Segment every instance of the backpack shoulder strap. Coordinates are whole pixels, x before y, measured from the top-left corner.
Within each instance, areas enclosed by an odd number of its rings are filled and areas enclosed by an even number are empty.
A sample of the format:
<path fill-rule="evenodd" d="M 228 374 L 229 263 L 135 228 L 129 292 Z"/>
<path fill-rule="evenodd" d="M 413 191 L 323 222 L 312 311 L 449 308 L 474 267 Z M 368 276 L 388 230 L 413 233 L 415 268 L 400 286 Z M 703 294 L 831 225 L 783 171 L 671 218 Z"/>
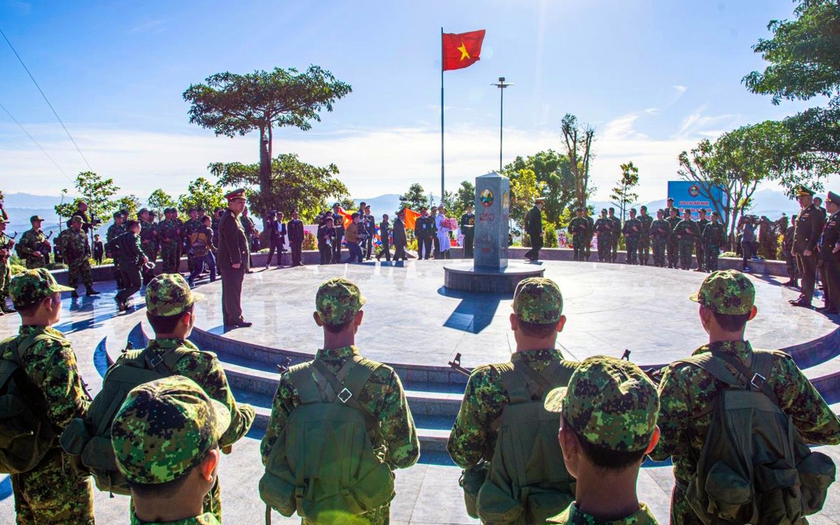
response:
<path fill-rule="evenodd" d="M 678 360 L 672 364 L 679 364 L 683 363 L 701 368 L 717 379 L 725 383 L 730 387 L 739 388 L 743 389 L 745 386 L 724 364 L 718 354 L 706 353 L 688 359 Z"/>
<path fill-rule="evenodd" d="M 24 338 L 17 344 L 12 344 L 14 337 L 7 339 L 3 344 L 11 347 L 13 354 L 13 358 L 17 365 L 23 367 L 23 364 L 20 356 L 37 343 L 39 342 L 53 339 L 53 337 L 45 333 L 35 335 L 31 334 Z"/>
<path fill-rule="evenodd" d="M 289 371 L 290 378 L 300 398 L 302 404 L 308 404 L 325 402 L 322 394 L 312 374 L 312 368 L 313 362 L 306 362 L 290 367 Z"/>
<path fill-rule="evenodd" d="M 195 352 L 192 349 L 181 347 L 169 349 L 162 354 L 156 356 L 148 346 L 138 355 L 138 359 L 144 368 L 152 370 L 165 377 L 173 375 L 173 371 L 178 362 L 187 354 Z"/>
<path fill-rule="evenodd" d="M 737 370 L 744 380 L 745 384 L 750 388 L 761 392 L 771 400 L 774 404 L 779 405 L 777 397 L 767 383 L 766 379 L 772 369 L 773 363 L 773 356 L 772 352 L 754 350 L 752 353 L 752 361 L 750 367 L 745 366 L 742 362 L 729 354 L 719 353 L 714 354 L 717 358 L 721 359 Z"/>
<path fill-rule="evenodd" d="M 525 403 L 530 401 L 530 395 L 528 391 L 526 378 L 522 372 L 517 369 L 514 365 L 506 363 L 501 365 L 493 365 L 501 373 L 503 386 L 509 397 L 511 404 Z"/>

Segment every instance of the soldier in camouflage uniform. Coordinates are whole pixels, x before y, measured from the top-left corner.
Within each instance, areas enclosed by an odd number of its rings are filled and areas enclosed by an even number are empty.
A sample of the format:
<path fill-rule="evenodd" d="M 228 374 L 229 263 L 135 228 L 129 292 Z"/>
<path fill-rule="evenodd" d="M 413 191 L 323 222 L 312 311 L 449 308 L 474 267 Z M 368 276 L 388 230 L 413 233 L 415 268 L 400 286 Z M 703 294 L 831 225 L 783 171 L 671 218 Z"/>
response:
<path fill-rule="evenodd" d="M 706 272 L 718 271 L 718 260 L 721 248 L 726 243 L 726 235 L 725 226 L 719 222 L 719 216 L 717 212 L 712 212 L 710 222 L 703 230 L 702 234 L 704 241 L 706 258 L 704 268 Z"/>
<path fill-rule="evenodd" d="M 6 235 L 5 231 L 8 220 L 4 218 L 0 217 L 0 315 L 14 312 L 14 310 L 8 307 L 6 300 L 9 296 L 9 288 L 11 277 L 11 270 L 9 260 L 13 247 L 15 243 L 14 239 Z"/>
<path fill-rule="evenodd" d="M 237 403 L 230 388 L 223 367 L 214 353 L 199 350 L 192 342 L 187 340 L 194 324 L 194 301 L 201 296 L 192 293 L 186 280 L 179 274 L 163 274 L 154 278 L 147 287 L 145 297 L 148 319 L 156 337 L 150 341 L 148 347 L 154 355 L 161 355 L 179 348 L 193 352 L 180 359 L 172 372 L 191 379 L 200 385 L 207 395 L 227 407 L 230 414 L 230 424 L 218 442 L 225 453 L 230 453 L 232 445 L 246 434 L 252 425 L 255 415 L 254 409 L 249 405 Z M 212 512 L 221 522 L 221 503 L 219 486 L 217 482 L 205 499 L 204 512 Z"/>
<path fill-rule="evenodd" d="M 27 269 L 35 269 L 44 267 L 49 256 L 50 244 L 46 236 L 41 229 L 44 219 L 37 215 L 30 217 L 32 228 L 24 233 L 17 247 L 18 253 L 24 260 Z"/>
<path fill-rule="evenodd" d="M 593 218 L 589 214 L 588 209 L 584 208 L 584 216 L 589 224 L 588 234 L 585 243 L 584 252 L 586 261 L 589 261 L 591 254 L 591 247 L 593 238 L 595 234 L 594 226 L 595 222 Z"/>
<path fill-rule="evenodd" d="M 63 259 L 68 266 L 68 283 L 72 291 L 72 298 L 79 298 L 76 289 L 80 276 L 86 288 L 86 296 L 99 295 L 98 291 L 94 291 L 89 258 L 91 253 L 89 241 L 82 229 L 82 217 L 74 216 L 70 219 L 69 228 L 63 231 L 59 236 L 57 242 L 60 247 Z"/>
<path fill-rule="evenodd" d="M 177 273 L 179 269 L 179 254 L 181 242 L 181 228 L 176 216 L 176 211 L 172 208 L 165 210 L 165 220 L 160 223 L 158 230 L 158 237 L 161 247 L 162 273 Z"/>
<path fill-rule="evenodd" d="M 714 413 L 710 406 L 727 386 L 703 369 L 688 363 L 680 362 L 666 368 L 659 389 L 661 405 L 659 421 L 661 440 L 650 456 L 659 461 L 672 457 L 676 481 L 671 504 L 671 523 L 677 525 L 702 523 L 686 503 L 685 491 L 690 477 L 695 471 Z M 757 310 L 754 305 L 755 287 L 748 277 L 735 270 L 713 272 L 705 279 L 698 292 L 689 298 L 701 305 L 699 312 L 700 321 L 709 335 L 709 343 L 693 351 L 692 357 L 709 353 L 725 355 L 738 360 L 744 366 L 749 366 L 753 359 L 753 349 L 744 336 L 747 322 L 755 317 Z M 780 351 L 774 351 L 771 373 L 767 375 L 766 382 L 778 399 L 780 409 L 790 416 L 794 425 L 807 443 L 817 445 L 840 444 L 840 421 L 789 355 Z M 737 369 L 722 361 L 731 373 L 738 377 Z"/>
<path fill-rule="evenodd" d="M 195 207 L 188 210 L 189 219 L 183 224 L 182 231 L 182 242 L 181 253 L 188 255 L 187 259 L 188 265 L 188 270 L 191 274 L 194 266 L 193 256 L 189 256 L 192 248 L 190 239 L 192 234 L 202 227 L 199 217 L 198 211 Z"/>
<path fill-rule="evenodd" d="M 22 369 L 34 388 L 33 395 L 41 397 L 34 405 L 47 407 L 46 416 L 56 431 L 56 438 L 50 450 L 38 466 L 27 472 L 11 476 L 18 525 L 61 524 L 90 525 L 94 523 L 93 496 L 89 477 L 79 475 L 71 464 L 71 459 L 62 450 L 57 437 L 74 418 L 85 418 L 91 399 L 85 390 L 76 365 L 76 357 L 69 341 L 63 334 L 51 327 L 60 321 L 61 305 L 60 293 L 71 289 L 57 284 L 52 275 L 45 268 L 25 271 L 13 279 L 10 288 L 12 301 L 23 319 L 18 335 L 0 343 L 0 359 L 14 361 L 15 348 L 20 348 L 28 338 L 38 338 L 33 345 L 18 354 Z"/>
<path fill-rule="evenodd" d="M 384 460 L 392 469 L 410 467 L 419 459 L 419 442 L 413 420 L 400 379 L 389 365 L 382 365 L 377 367 L 362 389 L 357 399 L 362 408 L 376 421 L 384 450 Z M 357 286 L 344 278 L 333 278 L 323 283 L 317 291 L 315 301 L 315 321 L 324 331 L 324 348 L 317 351 L 315 361 L 319 361 L 333 374 L 337 374 L 347 362 L 360 354 L 354 344 L 356 331 L 365 313 L 361 309 L 365 302 Z M 300 397 L 292 382 L 290 372 L 282 372 L 274 400 L 271 415 L 266 432 L 261 444 L 261 456 L 265 466 L 273 448 L 285 443 L 278 440 L 290 415 L 300 403 Z M 367 521 L 358 521 L 375 525 L 389 523 L 390 505 L 386 505 L 361 516 Z M 304 524 L 311 523 L 304 519 Z"/>
<path fill-rule="evenodd" d="M 622 230 L 625 237 L 625 241 L 627 258 L 627 264 L 638 264 L 638 250 L 639 240 L 642 229 L 642 224 L 636 217 L 636 209 L 630 209 L 630 218 L 626 220 Z"/>
<path fill-rule="evenodd" d="M 108 245 L 118 237 L 126 232 L 126 228 L 124 222 L 126 218 L 120 211 L 113 214 L 114 223 L 106 230 L 106 242 L 105 246 L 106 256 L 112 259 L 114 270 L 114 278 L 116 282 L 117 289 L 122 289 L 125 287 L 120 270 L 120 258 L 115 245 L 110 245 L 114 247 L 109 252 Z"/>
<path fill-rule="evenodd" d="M 129 392 L 112 425 L 112 444 L 118 469 L 125 477 L 132 491 L 132 506 L 131 525 L 140 525 L 154 523 L 172 525 L 218 525 L 222 522 L 213 514 L 202 510 L 202 501 L 216 484 L 218 467 L 220 460 L 220 441 L 231 421 L 231 415 L 226 406 L 209 397 L 197 383 L 182 376 L 171 376 L 140 385 Z"/>
<path fill-rule="evenodd" d="M 699 235 L 696 239 L 695 244 L 695 250 L 697 261 L 697 267 L 695 271 L 706 271 L 705 265 L 706 261 L 707 242 L 703 236 L 705 229 L 710 222 L 706 217 L 706 210 L 701 207 L 698 211 L 698 219 L 696 223 Z"/>
<path fill-rule="evenodd" d="M 650 233 L 652 242 L 654 266 L 661 267 L 666 267 L 666 247 L 670 237 L 671 227 L 669 223 L 664 220 L 664 210 L 657 210 L 657 219 L 651 223 Z"/>
<path fill-rule="evenodd" d="M 577 479 L 575 501 L 562 513 L 549 519 L 547 523 L 568 524 L 652 525 L 657 523 L 649 508 L 637 500 L 636 483 L 642 462 L 658 441 L 660 432 L 656 424 L 659 407 L 659 398 L 655 386 L 639 367 L 629 362 L 610 357 L 595 356 L 581 362 L 570 380 L 568 387 L 552 390 L 545 399 L 546 410 L 560 413 L 561 425 L 559 438 L 567 470 Z"/>
<path fill-rule="evenodd" d="M 497 429 L 494 425 L 510 402 L 510 396 L 504 386 L 502 370 L 525 366 L 538 374 L 550 369 L 573 367 L 555 346 L 557 335 L 563 328 L 566 318 L 562 315 L 563 299 L 558 285 L 548 278 L 527 278 L 518 284 L 514 295 L 513 312 L 510 317 L 517 348 L 509 363 L 478 366 L 472 371 L 466 387 L 462 403 L 447 444 L 447 449 L 454 462 L 463 469 L 471 469 L 483 461 L 490 462 L 493 458 L 498 437 Z M 544 392 L 535 389 L 529 380 L 529 391 L 532 400 L 540 400 Z M 543 377 L 553 388 L 567 385 L 557 383 L 556 377 Z M 540 480 L 530 480 L 536 485 Z"/>
<path fill-rule="evenodd" d="M 615 216 L 615 210 L 611 206 L 609 209 L 609 216 L 608 218 L 612 223 L 609 254 L 609 262 L 615 263 L 617 259 L 618 247 L 622 229 L 621 219 Z"/>
<path fill-rule="evenodd" d="M 597 237 L 598 262 L 609 262 L 613 231 L 612 233 L 613 224 L 611 220 L 607 218 L 606 209 L 601 209 L 601 216 L 594 224 L 594 231 Z"/>
<path fill-rule="evenodd" d="M 668 268 L 676 269 L 679 259 L 679 243 L 676 235 L 674 232 L 676 226 L 681 220 L 679 217 L 679 210 L 674 207 L 669 207 L 669 214 L 665 216 L 665 220 L 669 225 L 669 236 L 667 242 L 667 256 Z"/>
<path fill-rule="evenodd" d="M 571 220 L 568 227 L 568 231 L 572 238 L 572 242 L 575 261 L 583 261 L 585 257 L 585 245 L 590 236 L 589 232 L 590 224 L 586 217 L 583 216 L 583 207 L 577 207 L 575 211 L 577 216 Z"/>
<path fill-rule="evenodd" d="M 684 218 L 675 227 L 673 234 L 678 244 L 679 252 L 679 262 L 681 270 L 690 270 L 692 263 L 692 251 L 699 233 L 697 225 L 691 218 L 691 211 L 688 209 L 684 209 Z"/>
<path fill-rule="evenodd" d="M 157 240 L 157 226 L 153 221 L 152 214 L 145 208 L 138 211 L 138 217 L 141 222 L 141 247 L 148 260 L 154 263 L 157 259 L 156 238 Z M 143 284 L 148 285 L 150 281 L 154 278 L 154 269 L 143 268 Z"/>
<path fill-rule="evenodd" d="M 647 206 L 640 206 L 640 214 L 638 218 L 641 224 L 641 231 L 638 244 L 639 264 L 642 265 L 647 265 L 649 259 L 651 242 L 650 231 L 652 223 L 654 219 L 648 213 Z"/>

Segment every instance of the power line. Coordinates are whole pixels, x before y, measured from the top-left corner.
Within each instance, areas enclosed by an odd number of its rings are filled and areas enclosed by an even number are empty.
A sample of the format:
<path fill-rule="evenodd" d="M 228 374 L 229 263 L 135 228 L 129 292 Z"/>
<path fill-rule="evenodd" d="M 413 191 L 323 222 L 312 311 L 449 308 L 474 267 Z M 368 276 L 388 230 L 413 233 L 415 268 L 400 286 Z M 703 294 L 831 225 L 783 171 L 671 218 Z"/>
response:
<path fill-rule="evenodd" d="M 32 74 L 3 31 L 0 28 L 0 33 L 3 37 L 39 91 L 47 104 L 61 125 L 67 135 L 91 172 L 93 169 L 76 142 L 52 105 Z"/>
<path fill-rule="evenodd" d="M 1 103 L 0 105 L 0 109 L 2 109 L 40 149 L 66 177 L 72 182 L 73 180 L 58 164 L 37 141 L 22 125 Z"/>

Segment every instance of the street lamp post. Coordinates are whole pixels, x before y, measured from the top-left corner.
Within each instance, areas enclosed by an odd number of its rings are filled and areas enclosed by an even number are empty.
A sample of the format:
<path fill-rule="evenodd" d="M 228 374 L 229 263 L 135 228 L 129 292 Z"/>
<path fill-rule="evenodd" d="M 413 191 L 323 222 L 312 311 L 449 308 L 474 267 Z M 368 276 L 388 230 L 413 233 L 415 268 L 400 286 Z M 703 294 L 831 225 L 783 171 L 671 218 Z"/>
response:
<path fill-rule="evenodd" d="M 500 90 L 501 99 L 500 104 L 500 157 L 499 172 L 502 173 L 503 163 L 502 159 L 503 147 L 503 122 L 504 100 L 504 89 L 515 84 L 511 83 L 505 83 L 505 77 L 499 77 L 499 83 L 491 83 L 491 85 L 498 87 Z"/>

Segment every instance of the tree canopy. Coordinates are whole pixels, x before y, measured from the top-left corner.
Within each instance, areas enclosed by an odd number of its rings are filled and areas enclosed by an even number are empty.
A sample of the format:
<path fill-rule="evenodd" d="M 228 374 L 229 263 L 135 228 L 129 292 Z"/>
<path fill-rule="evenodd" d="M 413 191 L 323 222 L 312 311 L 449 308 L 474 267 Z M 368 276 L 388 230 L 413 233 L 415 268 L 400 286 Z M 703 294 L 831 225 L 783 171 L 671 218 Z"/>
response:
<path fill-rule="evenodd" d="M 621 176 L 617 182 L 617 186 L 612 189 L 610 199 L 618 205 L 621 211 L 620 217 L 623 222 L 625 217 L 625 213 L 631 206 L 637 202 L 639 196 L 632 190 L 639 184 L 639 169 L 631 162 L 619 165 L 622 172 Z"/>
<path fill-rule="evenodd" d="M 162 189 L 158 188 L 152 192 L 147 200 L 147 205 L 159 218 L 163 218 L 163 211 L 168 208 L 172 208 L 176 207 L 176 202 L 171 195 L 167 193 Z"/>
<path fill-rule="evenodd" d="M 78 202 L 83 201 L 88 205 L 89 217 L 107 221 L 112 214 L 119 209 L 119 203 L 114 197 L 120 189 L 111 178 L 104 178 L 94 172 L 87 171 L 77 174 L 74 185 L 79 195 L 73 202 L 62 203 L 54 207 L 57 215 L 64 218 L 70 218 L 76 210 Z M 67 194 L 68 190 L 63 188 L 62 193 Z"/>
<path fill-rule="evenodd" d="M 413 182 L 406 193 L 400 196 L 400 201 L 407 207 L 414 211 L 418 211 L 423 207 L 429 207 L 429 198 L 425 193 L 425 191 L 421 184 Z"/>
<path fill-rule="evenodd" d="M 550 149 L 525 158 L 517 156 L 513 162 L 505 166 L 504 173 L 511 178 L 516 177 L 518 172 L 525 169 L 530 170 L 534 173 L 536 182 L 541 184 L 542 196 L 546 199 L 543 211 L 546 217 L 552 222 L 556 222 L 558 218 L 564 215 L 564 211 L 576 198 L 576 189 L 575 180 L 568 157 Z"/>
<path fill-rule="evenodd" d="M 586 207 L 588 198 L 590 194 L 589 177 L 590 163 L 593 157 L 591 149 L 595 134 L 595 129 L 587 124 L 580 124 L 575 116 L 567 113 L 561 121 L 561 129 L 564 139 L 564 144 L 569 165 L 574 182 L 576 205 Z"/>
<path fill-rule="evenodd" d="M 209 215 L 216 209 L 226 207 L 224 192 L 221 186 L 213 183 L 203 177 L 199 177 L 189 183 L 186 193 L 178 196 L 178 207 L 183 213 L 187 213 L 191 208 L 203 208 Z"/>

